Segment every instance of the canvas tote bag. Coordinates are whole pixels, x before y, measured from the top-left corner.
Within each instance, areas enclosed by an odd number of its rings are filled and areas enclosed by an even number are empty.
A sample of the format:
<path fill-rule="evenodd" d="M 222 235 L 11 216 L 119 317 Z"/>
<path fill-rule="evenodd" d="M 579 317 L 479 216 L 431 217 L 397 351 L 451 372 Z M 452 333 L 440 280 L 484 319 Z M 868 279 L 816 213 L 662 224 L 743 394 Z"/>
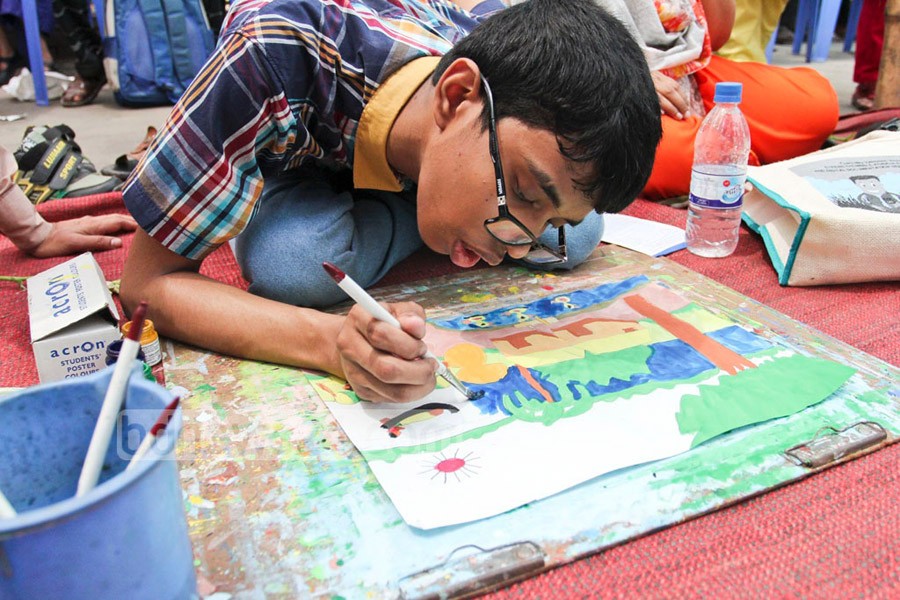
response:
<path fill-rule="evenodd" d="M 762 236 L 782 285 L 797 286 L 874 281 L 900 280 L 900 132 L 876 131 L 859 139 L 786 161 L 748 169 L 748 179 L 755 189 L 745 196 L 743 219 L 748 226 Z"/>

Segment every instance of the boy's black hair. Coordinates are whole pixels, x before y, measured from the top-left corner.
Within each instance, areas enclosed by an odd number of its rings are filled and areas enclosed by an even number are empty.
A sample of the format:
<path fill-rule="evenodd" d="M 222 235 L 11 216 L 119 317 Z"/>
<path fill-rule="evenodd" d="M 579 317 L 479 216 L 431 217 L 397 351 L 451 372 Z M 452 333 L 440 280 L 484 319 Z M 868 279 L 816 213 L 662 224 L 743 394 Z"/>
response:
<path fill-rule="evenodd" d="M 649 177 L 661 133 L 660 106 L 643 53 L 622 24 L 590 0 L 530 0 L 497 13 L 478 26 L 443 57 L 432 78 L 435 84 L 454 59 L 469 58 L 477 64 L 491 87 L 497 120 L 511 116 L 530 126 L 555 132 L 562 155 L 573 161 L 593 164 L 590 177 L 575 183 L 591 200 L 597 212 L 619 212 L 640 193 Z M 485 106 L 483 127 L 487 128 L 488 112 Z"/>

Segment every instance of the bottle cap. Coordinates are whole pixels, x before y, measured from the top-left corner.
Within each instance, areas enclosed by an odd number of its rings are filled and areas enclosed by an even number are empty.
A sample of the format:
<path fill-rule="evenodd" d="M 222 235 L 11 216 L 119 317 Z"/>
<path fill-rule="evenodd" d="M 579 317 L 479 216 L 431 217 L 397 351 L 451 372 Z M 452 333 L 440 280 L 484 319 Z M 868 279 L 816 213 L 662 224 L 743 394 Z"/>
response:
<path fill-rule="evenodd" d="M 736 82 L 720 82 L 716 84 L 714 99 L 714 102 L 719 103 L 740 103 L 742 98 L 742 83 Z"/>
<path fill-rule="evenodd" d="M 116 362 L 119 356 L 123 343 L 123 339 L 117 339 L 107 344 L 106 349 L 106 356 L 105 361 L 106 365 L 110 365 Z M 142 349 L 138 349 L 137 359 L 145 363 L 145 355 Z"/>

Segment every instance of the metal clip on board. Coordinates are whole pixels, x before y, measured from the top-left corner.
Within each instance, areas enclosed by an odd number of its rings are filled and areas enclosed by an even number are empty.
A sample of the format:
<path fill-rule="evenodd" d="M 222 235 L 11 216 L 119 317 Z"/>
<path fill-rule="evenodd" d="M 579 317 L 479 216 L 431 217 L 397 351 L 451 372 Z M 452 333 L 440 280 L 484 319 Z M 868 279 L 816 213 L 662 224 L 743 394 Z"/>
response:
<path fill-rule="evenodd" d="M 846 457 L 864 450 L 870 450 L 884 442 L 887 437 L 887 432 L 880 424 L 870 421 L 862 421 L 855 424 L 839 430 L 832 427 L 825 427 L 819 430 L 812 440 L 797 445 L 786 450 L 785 454 L 796 464 L 809 468 L 817 468 L 837 462 Z"/>
<path fill-rule="evenodd" d="M 463 546 L 454 550 L 444 563 L 404 577 L 399 582 L 401 598 L 405 600 L 424 600 L 467 597 L 489 591 L 518 580 L 533 576 L 545 569 L 545 556 L 540 547 L 531 542 L 521 542 L 486 550 L 474 545 Z M 474 549 L 475 553 L 460 555 L 466 549 Z"/>

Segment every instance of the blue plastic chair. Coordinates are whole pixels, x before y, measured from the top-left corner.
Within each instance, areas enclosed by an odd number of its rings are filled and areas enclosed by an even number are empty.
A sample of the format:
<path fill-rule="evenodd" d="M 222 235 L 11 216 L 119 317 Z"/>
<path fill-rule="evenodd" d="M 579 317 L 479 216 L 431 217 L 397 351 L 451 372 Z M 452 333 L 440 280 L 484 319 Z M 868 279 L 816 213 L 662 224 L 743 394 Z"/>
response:
<path fill-rule="evenodd" d="M 105 0 L 86 0 L 93 4 L 95 21 L 98 29 L 99 34 L 102 39 L 106 37 L 105 26 L 106 26 L 105 19 L 106 16 L 105 11 Z"/>
<path fill-rule="evenodd" d="M 778 29 L 777 25 L 774 31 L 773 31 L 765 50 L 766 62 L 771 64 L 775 45 L 779 27 Z"/>
<path fill-rule="evenodd" d="M 23 23 L 26 40 L 26 46 L 29 59 L 29 64 L 33 79 L 35 91 L 35 98 L 37 106 L 48 106 L 49 102 L 41 46 L 41 42 L 36 4 L 36 0 L 22 0 Z"/>
<path fill-rule="evenodd" d="M 849 9 L 845 39 L 843 49 L 844 52 L 851 52 L 857 33 L 858 23 L 863 2 L 863 0 L 853 0 Z"/>
<path fill-rule="evenodd" d="M 807 40 L 806 62 L 822 62 L 827 60 L 836 25 L 841 2 L 840 0 L 800 0 L 798 6 L 794 39 L 792 50 L 793 54 L 799 54 L 803 42 Z"/>

